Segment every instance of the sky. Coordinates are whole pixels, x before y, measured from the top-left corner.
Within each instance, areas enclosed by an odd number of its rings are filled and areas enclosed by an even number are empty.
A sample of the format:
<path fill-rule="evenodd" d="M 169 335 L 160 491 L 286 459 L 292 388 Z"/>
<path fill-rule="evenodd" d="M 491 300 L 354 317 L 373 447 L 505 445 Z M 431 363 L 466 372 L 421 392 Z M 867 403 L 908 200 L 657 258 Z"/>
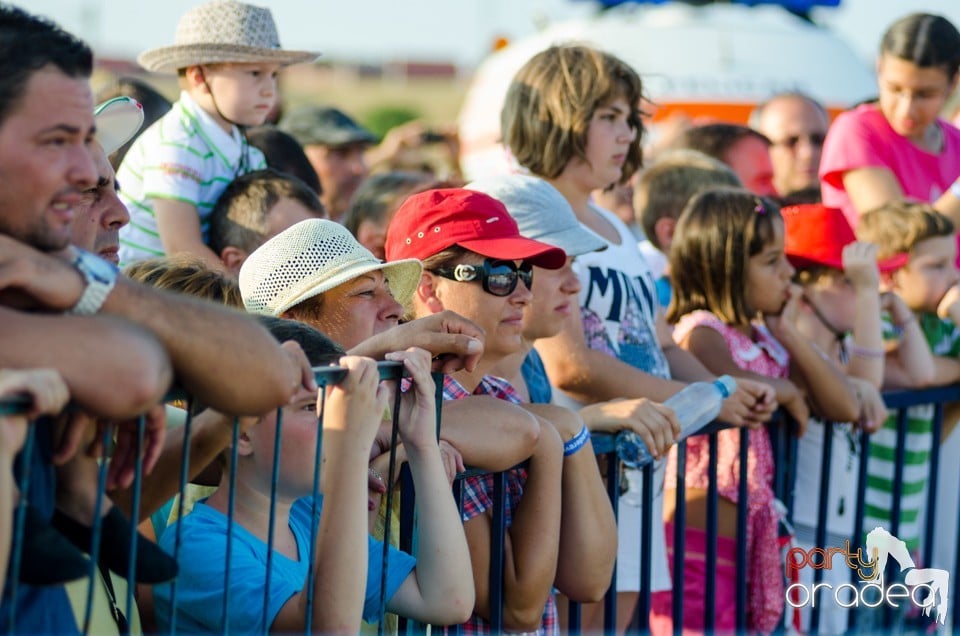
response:
<path fill-rule="evenodd" d="M 516 39 L 535 31 L 542 25 L 595 13 L 599 4 L 581 0 L 253 0 L 272 9 L 284 48 L 320 51 L 330 58 L 376 63 L 390 60 L 448 61 L 470 68 L 480 63 L 497 37 Z M 131 59 L 145 49 L 171 44 L 178 18 L 198 1 L 168 0 L 141 2 L 114 0 L 12 0 L 28 10 L 49 16 L 91 44 L 98 56 Z M 865 61 L 872 61 L 882 32 L 896 18 L 916 10 L 942 14 L 960 27 L 960 0 L 841 0 L 840 8 L 819 8 L 814 15 L 815 20 L 839 33 Z"/>

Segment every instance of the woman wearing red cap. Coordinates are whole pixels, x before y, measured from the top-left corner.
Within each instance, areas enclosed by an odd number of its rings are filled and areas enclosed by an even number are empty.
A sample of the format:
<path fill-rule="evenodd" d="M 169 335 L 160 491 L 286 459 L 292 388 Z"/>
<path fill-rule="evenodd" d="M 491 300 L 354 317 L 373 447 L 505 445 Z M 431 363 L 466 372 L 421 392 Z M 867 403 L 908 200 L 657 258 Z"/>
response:
<path fill-rule="evenodd" d="M 486 331 L 484 354 L 473 371 L 464 370 L 445 376 L 443 391 L 446 400 L 484 394 L 519 404 L 519 395 L 508 382 L 487 374 L 502 358 L 521 349 L 523 309 L 531 300 L 533 265 L 554 270 L 565 264 L 566 256 L 562 250 L 521 236 L 516 223 L 501 203 L 482 193 L 461 189 L 440 189 L 413 195 L 399 208 L 388 229 L 385 249 L 388 260 L 419 258 L 425 270 L 413 299 L 413 312 L 418 318 L 449 309 L 475 322 Z M 510 631 L 540 631 L 549 634 L 557 632 L 557 613 L 552 591 L 558 556 L 561 514 L 561 475 L 564 452 L 571 450 L 571 440 L 562 441 L 555 427 L 541 420 L 539 439 L 526 467 L 506 471 L 506 511 L 507 537 L 504 544 L 503 625 L 499 628 Z M 463 520 L 471 555 L 478 600 L 472 618 L 461 627 L 466 634 L 491 632 L 490 580 L 493 477 L 489 475 L 467 478 L 463 487 Z M 571 452 L 582 451 L 583 443 Z"/>

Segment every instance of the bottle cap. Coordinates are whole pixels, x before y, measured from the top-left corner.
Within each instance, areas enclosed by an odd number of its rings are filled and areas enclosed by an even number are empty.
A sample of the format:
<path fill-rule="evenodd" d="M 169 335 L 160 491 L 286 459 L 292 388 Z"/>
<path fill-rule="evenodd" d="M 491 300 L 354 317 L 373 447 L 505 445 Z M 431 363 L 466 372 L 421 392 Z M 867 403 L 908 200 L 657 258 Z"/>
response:
<path fill-rule="evenodd" d="M 729 375 L 722 375 L 715 380 L 713 384 L 717 387 L 724 399 L 728 398 L 736 389 L 737 385 L 735 379 Z"/>

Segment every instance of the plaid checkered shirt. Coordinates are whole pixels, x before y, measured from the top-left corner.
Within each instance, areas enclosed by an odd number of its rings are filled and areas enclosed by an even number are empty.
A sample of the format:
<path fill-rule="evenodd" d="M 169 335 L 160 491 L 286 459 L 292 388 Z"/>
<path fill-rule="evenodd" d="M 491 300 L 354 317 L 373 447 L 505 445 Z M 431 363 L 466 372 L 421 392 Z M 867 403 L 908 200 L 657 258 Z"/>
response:
<path fill-rule="evenodd" d="M 464 478 L 462 485 L 462 520 L 466 522 L 493 508 L 494 479 L 492 473 Z M 510 527 L 514 512 L 519 504 L 527 477 L 527 469 L 518 467 L 505 471 L 505 519 L 506 527 Z M 522 400 L 516 390 L 504 379 L 494 376 L 486 375 L 472 394 L 473 395 L 488 395 L 520 405 Z M 551 636 L 558 634 L 557 611 L 554 596 L 551 591 L 544 608 L 540 628 L 533 633 Z M 475 613 L 467 622 L 459 626 L 460 633 L 466 635 L 484 635 L 493 633 L 490 623 Z M 471 395 L 461 384 L 448 375 L 444 377 L 443 400 L 457 400 Z M 453 633 L 449 627 L 446 633 Z"/>

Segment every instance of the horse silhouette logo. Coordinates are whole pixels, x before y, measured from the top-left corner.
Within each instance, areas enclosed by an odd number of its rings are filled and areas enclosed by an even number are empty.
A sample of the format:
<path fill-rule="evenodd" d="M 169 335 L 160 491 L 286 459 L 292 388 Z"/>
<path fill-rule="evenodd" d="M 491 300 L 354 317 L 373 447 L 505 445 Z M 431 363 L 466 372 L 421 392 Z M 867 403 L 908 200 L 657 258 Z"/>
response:
<path fill-rule="evenodd" d="M 945 625 L 949 604 L 948 590 L 950 574 L 946 570 L 931 568 L 917 568 L 904 542 L 883 528 L 877 527 L 867 534 L 866 539 L 867 554 L 872 556 L 876 563 L 876 570 L 881 580 L 889 557 L 898 563 L 901 572 L 905 572 L 904 583 L 909 586 L 925 585 L 929 591 L 923 598 L 918 600 L 918 604 L 922 609 L 925 616 L 929 616 L 934 605 L 937 612 L 937 622 Z"/>

